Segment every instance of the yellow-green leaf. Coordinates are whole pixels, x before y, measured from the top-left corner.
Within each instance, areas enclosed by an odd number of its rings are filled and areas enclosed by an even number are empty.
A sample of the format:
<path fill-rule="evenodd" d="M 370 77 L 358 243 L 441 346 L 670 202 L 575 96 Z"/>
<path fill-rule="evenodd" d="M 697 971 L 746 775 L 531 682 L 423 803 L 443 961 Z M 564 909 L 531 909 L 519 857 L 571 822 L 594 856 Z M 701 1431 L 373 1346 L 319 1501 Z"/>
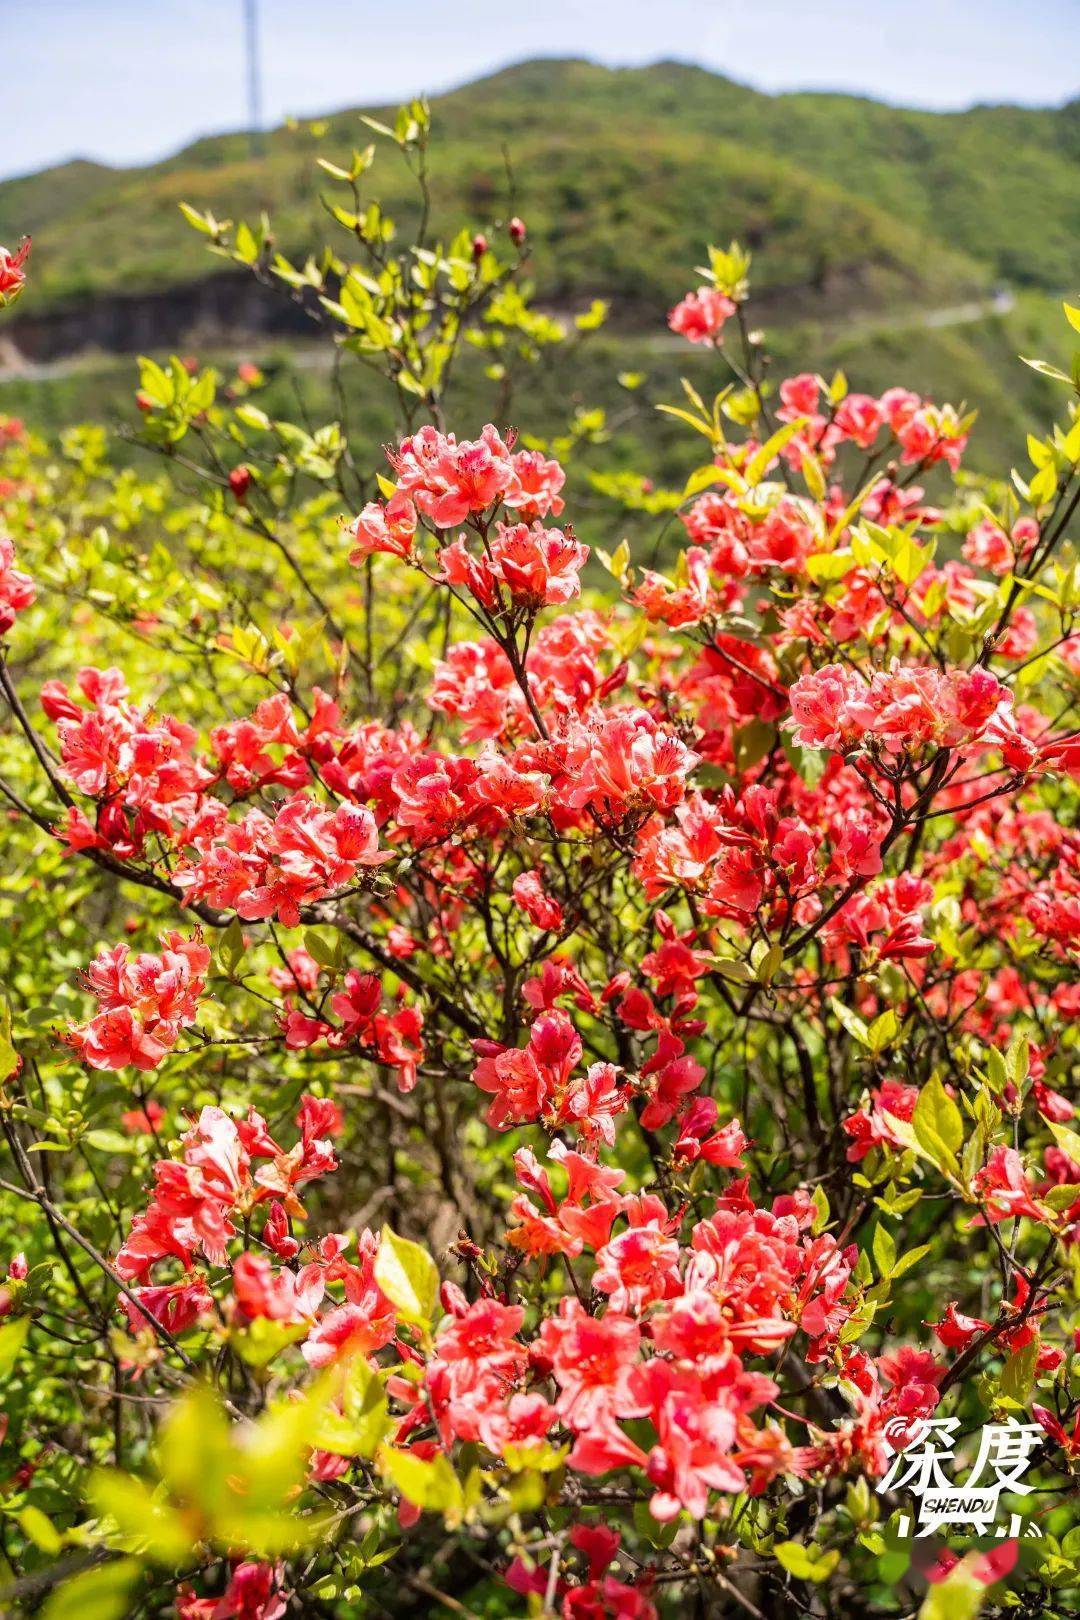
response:
<path fill-rule="evenodd" d="M 132 1612 L 129 1603 L 129 1593 L 140 1573 L 140 1565 L 135 1558 L 121 1558 L 89 1569 L 71 1578 L 55 1589 L 39 1615 L 39 1620 L 69 1620 L 76 1614 L 80 1620 L 120 1620 Z"/>
<path fill-rule="evenodd" d="M 783 1568 L 798 1579 L 818 1583 L 824 1582 L 837 1566 L 840 1556 L 839 1549 L 822 1551 L 816 1558 L 806 1546 L 794 1541 L 785 1541 L 775 1545 L 773 1552 Z"/>
<path fill-rule="evenodd" d="M 912 1124 L 916 1141 L 929 1157 L 948 1173 L 958 1174 L 956 1156 L 963 1142 L 963 1120 L 959 1107 L 948 1094 L 940 1078 L 933 1076 L 921 1090 L 913 1113 Z"/>
<path fill-rule="evenodd" d="M 6 1378 L 13 1370 L 19 1355 L 25 1344 L 30 1329 L 30 1316 L 22 1316 L 7 1321 L 0 1325 L 0 1378 Z"/>
<path fill-rule="evenodd" d="M 464 1503 L 463 1489 L 448 1459 L 441 1453 L 430 1460 L 425 1460 L 406 1450 L 385 1447 L 379 1455 L 383 1470 L 406 1500 L 426 1511 L 440 1512 L 449 1519 L 460 1518 Z"/>
<path fill-rule="evenodd" d="M 429 1254 L 419 1245 L 401 1237 L 384 1224 L 374 1265 L 374 1274 L 376 1282 L 404 1320 L 425 1326 L 429 1324 L 435 1307 L 439 1284 L 438 1270 Z"/>

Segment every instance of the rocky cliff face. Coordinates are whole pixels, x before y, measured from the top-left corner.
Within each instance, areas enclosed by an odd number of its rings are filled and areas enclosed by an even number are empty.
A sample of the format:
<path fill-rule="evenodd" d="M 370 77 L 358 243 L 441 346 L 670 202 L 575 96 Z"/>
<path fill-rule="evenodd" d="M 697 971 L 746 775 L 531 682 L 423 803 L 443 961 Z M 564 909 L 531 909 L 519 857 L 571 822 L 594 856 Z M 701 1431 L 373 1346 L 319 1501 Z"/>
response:
<path fill-rule="evenodd" d="M 31 363 L 47 362 L 89 349 L 128 353 L 204 347 L 267 336 L 309 334 L 314 330 L 303 309 L 276 290 L 263 287 L 247 273 L 225 271 L 195 282 L 161 290 L 101 295 L 40 313 L 26 307 L 8 324 L 6 336 L 19 357 Z"/>
<path fill-rule="evenodd" d="M 290 298 L 286 287 L 265 287 L 245 271 L 225 271 L 164 289 L 99 294 L 37 312 L 28 298 L 5 326 L 0 353 L 0 371 L 15 371 L 93 350 L 118 353 L 157 353 L 234 346 L 262 338 L 316 336 L 316 328 L 300 302 Z M 813 282 L 762 288 L 754 297 L 754 312 L 760 319 L 785 323 L 807 319 L 825 319 L 842 311 L 845 318 L 876 305 L 880 290 L 872 267 L 851 267 L 826 273 Z M 651 303 L 624 297 L 611 301 L 610 324 L 613 330 L 632 333 L 654 333 L 663 327 L 663 312 Z M 579 299 L 572 308 L 538 305 L 556 316 L 571 316 L 587 304 Z M 965 283 L 956 287 L 956 298 L 977 296 L 984 289 Z M 903 295 L 891 288 L 903 308 Z"/>

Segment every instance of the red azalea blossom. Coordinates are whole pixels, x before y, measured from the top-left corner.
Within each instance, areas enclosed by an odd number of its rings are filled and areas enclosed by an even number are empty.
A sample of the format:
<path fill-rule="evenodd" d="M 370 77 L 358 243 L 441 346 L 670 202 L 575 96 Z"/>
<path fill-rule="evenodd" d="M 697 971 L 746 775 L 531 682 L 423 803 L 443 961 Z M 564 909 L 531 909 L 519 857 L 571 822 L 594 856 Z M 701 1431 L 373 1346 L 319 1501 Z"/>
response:
<path fill-rule="evenodd" d="M 25 265 L 30 253 L 31 243 L 30 238 L 26 238 L 14 254 L 4 247 L 0 247 L 0 309 L 13 302 L 23 289 L 26 279 Z"/>
<path fill-rule="evenodd" d="M 1030 467 L 1009 480 L 959 468 L 974 415 L 901 386 L 863 393 L 842 374 L 774 373 L 747 311 L 750 255 L 711 248 L 701 282 L 669 311 L 668 329 L 700 347 L 675 423 L 698 447 L 635 463 L 649 428 L 578 401 L 550 429 L 518 372 L 603 316 L 537 311 L 521 278 L 527 230 L 477 190 L 471 223 L 427 231 L 428 106 L 416 100 L 385 130 L 421 189 L 420 240 L 408 243 L 366 190 L 371 151 L 323 168 L 348 240 L 292 265 L 269 228 L 193 214 L 215 246 L 337 333 L 335 362 L 377 374 L 397 424 L 379 468 L 342 410 L 302 428 L 256 408 L 254 361 L 221 379 L 194 360 L 142 361 L 138 435 L 159 457 L 155 474 L 113 466 L 100 434 L 74 430 L 46 452 L 34 427 L 0 420 L 0 791 L 11 859 L 0 901 L 12 941 L 0 1026 L 6 1248 L 0 1290 L 9 1592 L 49 1606 L 101 1596 L 190 1620 L 284 1620 L 285 1614 L 413 1604 L 603 1620 L 795 1605 L 845 1614 L 884 1590 L 874 1490 L 962 1489 L 961 1464 L 1001 1474 L 1003 1514 L 912 1565 L 947 1597 L 1010 1581 L 1026 1613 L 1066 1579 L 1069 1544 L 1007 1526 L 1022 1467 L 1048 1502 L 1080 1464 L 1075 1293 L 1080 1181 L 1075 1085 L 1080 1017 L 1080 639 L 1074 621 L 1079 466 L 1072 410 L 1028 440 Z M 454 414 L 465 368 L 470 393 L 521 406 L 523 432 Z M 24 285 L 27 246 L 0 254 L 0 306 Z"/>

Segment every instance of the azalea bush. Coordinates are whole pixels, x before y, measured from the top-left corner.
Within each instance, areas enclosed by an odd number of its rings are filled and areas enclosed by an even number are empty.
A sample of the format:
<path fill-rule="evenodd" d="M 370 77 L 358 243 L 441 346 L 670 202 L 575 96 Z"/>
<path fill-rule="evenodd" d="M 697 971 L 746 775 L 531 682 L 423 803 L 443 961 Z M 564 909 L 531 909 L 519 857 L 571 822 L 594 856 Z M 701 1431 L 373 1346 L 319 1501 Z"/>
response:
<path fill-rule="evenodd" d="M 716 386 L 666 407 L 686 433 L 681 487 L 595 465 L 607 425 L 579 409 L 555 442 L 528 434 L 528 377 L 551 345 L 582 341 L 604 309 L 555 318 L 531 304 L 527 223 L 513 215 L 447 243 L 431 238 L 428 112 L 417 102 L 374 137 L 417 181 L 416 218 L 396 226 L 371 198 L 372 147 L 322 167 L 339 236 L 300 266 L 276 253 L 271 225 L 189 215 L 212 249 L 297 302 L 326 341 L 332 367 L 365 366 L 401 416 L 386 452 L 335 422 L 272 418 L 254 362 L 227 376 L 189 361 L 142 362 L 132 430 L 145 458 L 118 468 L 100 426 L 46 444 L 10 418 L 0 425 L 0 792 L 5 802 L 0 1125 L 2 1601 L 14 1613 L 270 1620 L 286 1615 L 700 1616 L 1070 1614 L 1080 1593 L 1079 1131 L 1071 1124 L 1078 1067 L 1080 574 L 1074 543 L 1080 440 L 1076 379 L 1060 373 L 1062 421 L 1032 433 L 1021 469 L 984 482 L 963 471 L 971 415 L 897 387 L 868 397 L 839 376 L 771 378 L 743 251 L 717 249 L 667 324 L 712 352 Z M 1005 1481 L 1000 1520 L 923 1537 L 899 1465 L 937 1419 L 955 1419 L 957 1467 L 990 1424 L 1037 1434 Z M 454 379 L 467 357 L 487 371 L 492 422 L 458 420 Z M 33 270 L 23 250 L 0 257 L 4 298 Z"/>

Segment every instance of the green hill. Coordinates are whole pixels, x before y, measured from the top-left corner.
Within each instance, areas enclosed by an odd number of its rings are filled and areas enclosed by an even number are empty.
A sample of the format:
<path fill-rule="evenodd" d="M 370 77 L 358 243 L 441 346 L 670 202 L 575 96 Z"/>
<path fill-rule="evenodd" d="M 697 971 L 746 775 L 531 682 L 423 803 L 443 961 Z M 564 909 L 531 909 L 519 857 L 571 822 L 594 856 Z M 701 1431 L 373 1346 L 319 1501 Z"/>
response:
<path fill-rule="evenodd" d="M 708 358 L 667 340 L 662 313 L 691 282 L 708 243 L 738 237 L 753 249 L 755 311 L 768 325 L 779 369 L 844 367 L 858 387 L 881 388 L 894 381 L 977 406 L 982 414 L 972 464 L 989 467 L 1017 454 L 1025 428 L 1048 417 L 1053 386 L 1016 361 L 1019 352 L 1063 359 L 1059 294 L 1080 285 L 1080 100 L 1055 110 L 981 106 L 956 115 L 915 112 L 833 94 L 764 95 L 697 67 L 668 62 L 630 71 L 550 59 L 520 64 L 436 99 L 432 162 L 435 219 L 447 232 L 520 213 L 528 221 L 538 295 L 559 309 L 602 295 L 614 302 L 610 333 L 567 370 L 556 353 L 529 401 L 533 429 L 556 431 L 571 403 L 606 405 L 626 420 L 626 401 L 611 379 L 619 368 L 648 374 L 640 419 L 627 424 L 619 451 L 632 464 L 644 437 L 664 454 L 664 427 L 650 405 L 676 391 L 680 369 L 709 386 Z M 197 325 L 201 287 L 223 268 L 178 213 L 180 200 L 233 219 L 270 210 L 278 243 L 294 257 L 334 231 L 319 202 L 318 154 L 337 158 L 370 139 L 356 109 L 309 124 L 267 132 L 255 153 L 244 133 L 204 138 L 164 162 L 126 171 L 81 161 L 0 184 L 0 243 L 34 232 L 33 284 L 4 331 L 18 340 L 19 324 L 64 311 L 63 334 L 43 352 L 175 343 L 159 329 L 163 306 Z M 95 354 L 0 380 L 0 407 L 52 429 L 89 415 L 108 419 L 131 411 L 131 360 Z M 231 353 L 257 353 L 271 364 L 286 405 L 300 387 L 316 415 L 336 409 L 320 372 L 294 366 L 296 344 L 237 330 Z M 370 185 L 408 232 L 414 191 L 396 152 L 382 148 Z M 389 430 L 361 377 L 354 409 L 374 443 Z M 113 295 L 157 294 L 140 312 Z M 214 323 L 222 363 L 228 363 L 229 334 Z M 991 296 L 1003 282 L 1015 290 L 1015 300 Z"/>
<path fill-rule="evenodd" d="M 529 220 L 540 296 L 559 301 L 611 294 L 624 321 L 638 325 L 681 290 L 708 242 L 737 235 L 755 249 L 755 285 L 797 313 L 947 302 L 1003 280 L 1025 287 L 1064 288 L 1072 281 L 1080 250 L 1080 101 L 1056 110 L 980 107 L 956 115 L 905 111 L 852 96 L 818 94 L 764 95 L 697 67 L 670 63 L 615 71 L 579 61 L 525 62 L 436 100 L 435 215 L 449 228 L 463 221 L 479 226 L 508 211 L 506 150 L 512 163 L 513 208 Z M 282 247 L 298 252 L 324 230 L 313 159 L 367 140 L 355 110 L 330 115 L 321 141 L 306 127 L 270 131 L 256 156 L 242 133 L 203 139 L 162 163 L 123 171 L 80 161 L 0 185 L 0 242 L 35 234 L 34 288 L 26 314 L 96 294 L 156 289 L 202 278 L 217 266 L 176 210 L 181 199 L 231 217 L 270 207 Z M 407 207 L 408 180 L 387 152 L 375 172 L 373 186 L 392 206 Z"/>

